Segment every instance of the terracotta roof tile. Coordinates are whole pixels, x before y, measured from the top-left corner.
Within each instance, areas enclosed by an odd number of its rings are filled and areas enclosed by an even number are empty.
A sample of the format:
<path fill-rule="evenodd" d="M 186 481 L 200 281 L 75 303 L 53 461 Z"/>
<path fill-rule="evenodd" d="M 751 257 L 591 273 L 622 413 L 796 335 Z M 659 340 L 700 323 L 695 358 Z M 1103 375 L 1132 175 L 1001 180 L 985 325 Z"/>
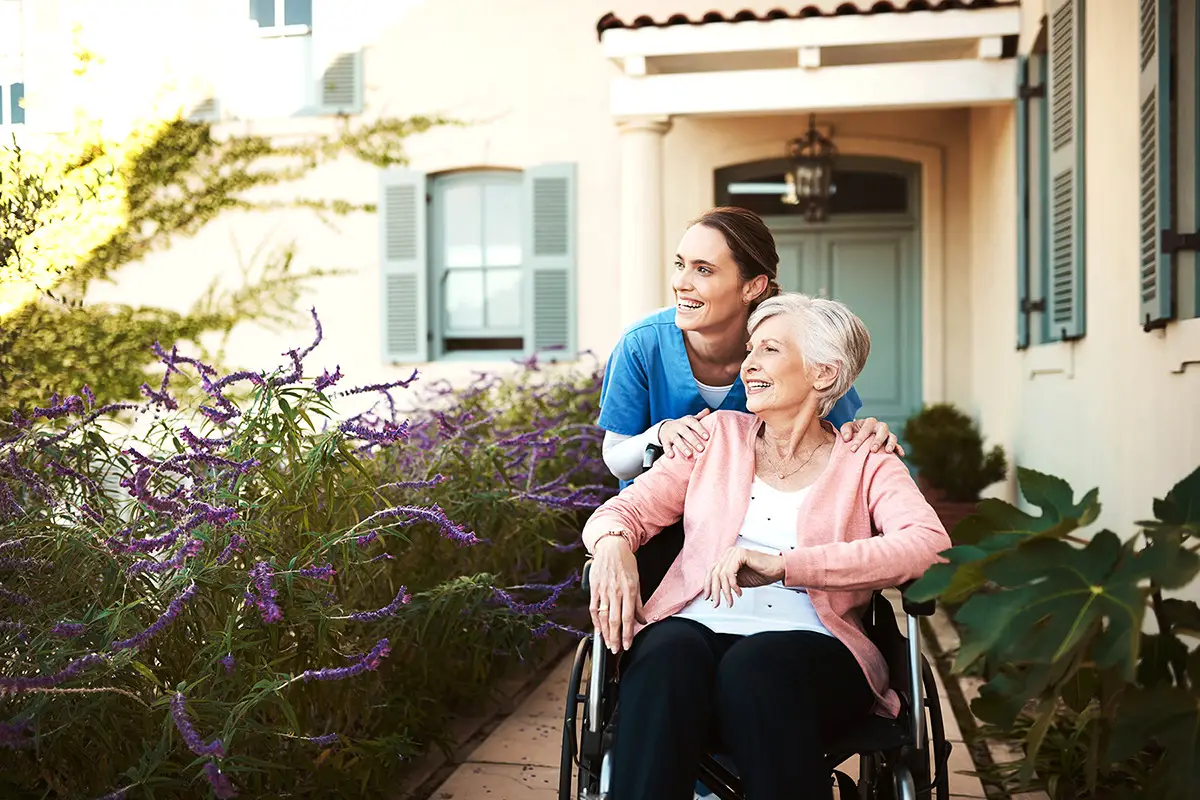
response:
<path fill-rule="evenodd" d="M 623 20 L 611 12 L 604 15 L 597 23 L 597 33 L 602 36 L 605 31 L 616 29 L 634 29 L 648 27 L 664 27 L 680 25 L 701 25 L 710 23 L 777 20 L 852 15 L 866 15 L 888 13 L 906 13 L 928 11 L 967 10 L 1017 6 L 1020 0 L 857 0 L 857 2 L 843 2 L 832 11 L 824 11 L 815 5 L 806 5 L 795 11 L 777 8 L 764 12 L 744 10 L 728 15 L 715 11 L 710 11 L 694 19 L 681 12 L 659 20 L 644 14 L 629 21 Z"/>

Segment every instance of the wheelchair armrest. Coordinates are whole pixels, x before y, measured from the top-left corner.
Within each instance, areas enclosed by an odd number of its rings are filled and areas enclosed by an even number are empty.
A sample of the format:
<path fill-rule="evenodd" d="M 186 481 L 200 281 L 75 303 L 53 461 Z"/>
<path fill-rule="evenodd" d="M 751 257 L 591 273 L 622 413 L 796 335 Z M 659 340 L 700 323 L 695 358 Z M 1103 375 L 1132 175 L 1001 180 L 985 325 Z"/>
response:
<path fill-rule="evenodd" d="M 920 617 L 928 617 L 933 616 L 936 610 L 936 600 L 931 600 L 920 602 L 910 600 L 905 593 L 912 585 L 916 581 L 910 581 L 898 587 L 901 590 L 903 611 L 906 615 Z"/>
<path fill-rule="evenodd" d="M 660 446 L 652 444 L 646 446 L 643 456 L 643 460 L 642 471 L 644 472 L 650 469 L 656 460 L 664 454 L 664 449 Z"/>
<path fill-rule="evenodd" d="M 593 562 L 590 557 L 585 563 L 582 569 L 581 576 L 581 587 L 585 597 L 590 598 L 590 570 Z"/>

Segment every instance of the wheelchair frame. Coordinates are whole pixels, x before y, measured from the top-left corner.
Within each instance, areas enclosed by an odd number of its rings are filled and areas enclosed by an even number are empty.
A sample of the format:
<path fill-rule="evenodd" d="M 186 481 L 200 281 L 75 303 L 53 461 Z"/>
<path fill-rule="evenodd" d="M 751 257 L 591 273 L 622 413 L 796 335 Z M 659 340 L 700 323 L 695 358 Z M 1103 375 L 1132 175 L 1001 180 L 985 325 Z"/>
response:
<path fill-rule="evenodd" d="M 832 780 L 838 784 L 840 800 L 949 800 L 948 759 L 952 744 L 947 741 L 933 671 L 922 653 L 919 617 L 935 613 L 935 602 L 916 603 L 902 597 L 907 637 L 900 634 L 892 604 L 876 590 L 864 616 L 864 625 L 887 660 L 893 688 L 901 699 L 901 712 L 895 721 L 875 716 L 836 743 L 827 755 Z M 617 697 L 616 658 L 610 658 L 598 630 L 581 639 L 576 651 L 566 698 L 559 783 L 559 800 L 602 800 L 607 797 Z M 746 800 L 739 779 L 708 751 L 701 758 L 699 780 L 721 800 Z M 852 756 L 859 755 L 859 778 L 857 783 L 836 767 Z M 590 596 L 590 560 L 585 564 L 581 583 L 585 595 Z M 648 446 L 643 468 L 649 468 L 661 449 Z M 586 691 L 582 691 L 585 669 L 590 667 Z M 902 685 L 897 686 L 897 673 L 904 674 Z"/>

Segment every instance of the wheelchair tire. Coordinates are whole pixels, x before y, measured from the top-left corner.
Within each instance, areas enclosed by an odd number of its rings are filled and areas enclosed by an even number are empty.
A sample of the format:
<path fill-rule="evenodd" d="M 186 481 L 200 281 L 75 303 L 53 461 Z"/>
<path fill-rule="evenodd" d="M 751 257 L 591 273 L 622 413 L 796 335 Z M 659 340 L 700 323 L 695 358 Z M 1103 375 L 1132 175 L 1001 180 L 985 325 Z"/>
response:
<path fill-rule="evenodd" d="M 580 755 L 578 738 L 580 709 L 586 708 L 586 694 L 580 694 L 583 672 L 587 659 L 590 642 L 590 637 L 586 637 L 578 644 L 567 688 L 562 737 L 562 750 L 560 762 L 559 789 L 559 800 L 576 800 L 578 795 L 573 793 L 573 776 L 576 762 Z"/>

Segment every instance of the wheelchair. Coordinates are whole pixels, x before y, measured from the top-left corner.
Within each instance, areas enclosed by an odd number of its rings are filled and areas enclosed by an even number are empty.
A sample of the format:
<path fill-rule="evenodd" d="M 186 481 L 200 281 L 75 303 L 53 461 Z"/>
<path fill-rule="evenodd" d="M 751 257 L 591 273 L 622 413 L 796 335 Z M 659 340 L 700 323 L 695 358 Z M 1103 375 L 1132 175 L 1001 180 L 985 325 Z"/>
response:
<path fill-rule="evenodd" d="M 921 651 L 919 617 L 933 615 L 935 602 L 915 603 L 902 596 L 908 638 L 900 632 L 892 604 L 880 591 L 875 591 L 863 614 L 864 630 L 886 660 L 894 689 L 901 701 L 901 712 L 895 720 L 873 715 L 829 747 L 826 756 L 832 783 L 837 785 L 839 800 L 949 800 L 948 760 L 952 744 L 947 740 L 933 671 Z M 559 781 L 559 800 L 602 800 L 607 797 L 611 775 L 611 751 L 617 716 L 617 658 L 608 653 L 597 630 L 584 637 L 577 647 L 567 690 Z M 643 601 L 648 600 L 683 546 L 683 529 L 679 522 L 650 540 L 636 552 Z M 702 754 L 698 779 L 720 800 L 746 800 L 739 778 L 717 751 Z M 859 768 L 857 782 L 837 767 L 857 755 Z M 647 470 L 662 450 L 648 446 L 642 467 Z M 583 567 L 582 589 L 590 597 L 589 562 Z"/>

